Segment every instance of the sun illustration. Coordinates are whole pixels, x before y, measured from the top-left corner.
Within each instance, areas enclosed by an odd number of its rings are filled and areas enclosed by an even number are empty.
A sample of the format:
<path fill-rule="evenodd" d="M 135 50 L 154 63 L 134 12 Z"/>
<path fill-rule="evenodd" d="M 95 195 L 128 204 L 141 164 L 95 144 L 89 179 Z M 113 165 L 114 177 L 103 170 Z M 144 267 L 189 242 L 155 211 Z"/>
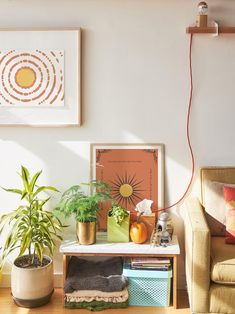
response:
<path fill-rule="evenodd" d="M 18 86 L 22 88 L 29 88 L 33 86 L 36 80 L 36 74 L 34 70 L 32 68 L 28 67 L 20 67 L 22 68 L 18 69 L 15 75 L 15 81 Z"/>
<path fill-rule="evenodd" d="M 145 180 L 137 180 L 136 176 L 135 174 L 131 175 L 126 173 L 123 175 L 116 174 L 116 178 L 112 181 L 110 181 L 112 188 L 112 194 L 116 201 L 121 205 L 127 208 L 131 206 L 135 206 L 138 201 L 143 199 L 142 192 L 146 190 L 141 189 L 141 183 Z"/>

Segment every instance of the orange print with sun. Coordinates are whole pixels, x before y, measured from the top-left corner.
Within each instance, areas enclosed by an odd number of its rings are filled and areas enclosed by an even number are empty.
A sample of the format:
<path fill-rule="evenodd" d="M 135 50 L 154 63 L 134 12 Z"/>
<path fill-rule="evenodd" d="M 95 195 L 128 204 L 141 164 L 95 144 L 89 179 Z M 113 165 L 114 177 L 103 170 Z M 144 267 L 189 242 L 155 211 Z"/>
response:
<path fill-rule="evenodd" d="M 142 200 L 143 196 L 143 193 L 145 190 L 141 188 L 142 184 L 144 180 L 139 180 L 136 178 L 136 174 L 131 175 L 126 172 L 124 173 L 126 174 L 122 175 L 116 174 L 116 178 L 112 181 L 109 182 L 112 188 L 112 194 L 114 198 L 120 205 L 126 207 L 124 208 L 134 207 L 138 201 Z"/>
<path fill-rule="evenodd" d="M 95 180 L 101 180 L 108 183 L 112 189 L 112 196 L 117 203 L 129 210 L 132 214 L 136 213 L 135 210 L 136 204 L 145 199 L 151 199 L 156 204 L 158 204 L 158 149 L 143 149 L 127 147 L 125 148 L 118 147 L 112 148 L 107 147 L 107 149 L 101 147 L 95 150 Z M 99 217 L 98 222 L 100 230 L 106 230 L 107 212 L 110 206 L 107 204 L 103 204 L 99 213 Z"/>
<path fill-rule="evenodd" d="M 26 107 L 39 106 L 55 107 L 64 106 L 64 51 L 44 51 L 40 50 L 30 51 L 23 51 L 11 50 L 9 51 L 0 51 L 0 106 L 13 106 L 18 107 L 22 106 Z"/>

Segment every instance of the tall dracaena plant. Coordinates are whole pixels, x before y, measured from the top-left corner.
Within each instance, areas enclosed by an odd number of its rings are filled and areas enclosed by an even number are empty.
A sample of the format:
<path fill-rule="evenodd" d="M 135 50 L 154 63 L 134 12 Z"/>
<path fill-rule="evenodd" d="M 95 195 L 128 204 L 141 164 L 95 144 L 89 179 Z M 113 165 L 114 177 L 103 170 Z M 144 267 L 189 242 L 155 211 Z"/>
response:
<path fill-rule="evenodd" d="M 15 193 L 20 195 L 22 203 L 17 209 L 5 215 L 0 218 L 0 235 L 7 225 L 9 229 L 2 251 L 1 268 L 7 256 L 15 249 L 20 248 L 19 256 L 22 256 L 28 249 L 28 265 L 26 266 L 34 265 L 36 258 L 42 263 L 44 252 L 49 251 L 48 253 L 52 255 L 55 247 L 55 238 L 62 239 L 58 233 L 60 232 L 62 227 L 64 227 L 59 219 L 53 215 L 53 213 L 44 209 L 44 205 L 49 201 L 50 197 L 44 198 L 39 198 L 40 192 L 51 191 L 58 192 L 57 188 L 50 186 L 39 186 L 36 184 L 38 179 L 42 172 L 42 171 L 37 172 L 31 177 L 27 168 L 21 165 L 21 171 L 20 175 L 23 185 L 23 189 L 9 189 L 3 188 L 5 191 Z"/>

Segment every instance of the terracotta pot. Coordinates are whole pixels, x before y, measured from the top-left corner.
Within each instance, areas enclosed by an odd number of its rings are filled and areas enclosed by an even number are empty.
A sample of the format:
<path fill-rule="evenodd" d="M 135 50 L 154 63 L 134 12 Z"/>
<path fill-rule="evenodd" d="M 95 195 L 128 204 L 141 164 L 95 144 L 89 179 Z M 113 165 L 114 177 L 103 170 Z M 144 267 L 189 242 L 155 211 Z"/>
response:
<path fill-rule="evenodd" d="M 90 245 L 95 243 L 96 241 L 96 223 L 95 221 L 93 222 L 77 222 L 77 237 L 80 244 L 85 245 Z"/>
<path fill-rule="evenodd" d="M 53 293 L 54 289 L 54 285 L 53 278 L 54 280 L 53 269 L 53 263 L 51 258 L 47 256 L 43 256 L 50 261 L 47 265 L 42 267 L 34 268 L 29 269 L 16 266 L 15 262 L 23 257 L 17 258 L 14 263 L 12 268 L 11 277 L 11 286 L 12 296 L 16 304 L 19 306 L 30 308 L 37 307 L 46 304 L 50 299 Z"/>

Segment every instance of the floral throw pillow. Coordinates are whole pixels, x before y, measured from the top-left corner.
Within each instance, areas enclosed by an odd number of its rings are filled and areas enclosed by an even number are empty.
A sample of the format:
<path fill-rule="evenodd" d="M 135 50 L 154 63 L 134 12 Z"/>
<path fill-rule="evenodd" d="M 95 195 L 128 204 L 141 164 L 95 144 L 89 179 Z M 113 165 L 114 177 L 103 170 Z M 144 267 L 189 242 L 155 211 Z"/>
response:
<path fill-rule="evenodd" d="M 226 204 L 227 209 L 226 214 L 226 235 L 225 242 L 228 244 L 235 244 L 235 188 L 224 186 L 223 190 L 224 194 L 224 197 Z"/>

